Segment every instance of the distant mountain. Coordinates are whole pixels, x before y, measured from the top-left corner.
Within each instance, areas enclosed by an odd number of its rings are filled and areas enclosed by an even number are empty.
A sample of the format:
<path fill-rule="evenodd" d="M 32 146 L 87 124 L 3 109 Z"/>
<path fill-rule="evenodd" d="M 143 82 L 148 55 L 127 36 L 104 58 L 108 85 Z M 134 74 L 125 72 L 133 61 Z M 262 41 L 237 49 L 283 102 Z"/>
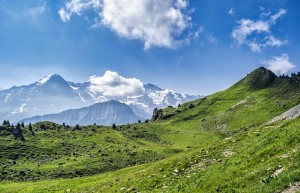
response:
<path fill-rule="evenodd" d="M 16 86 L 9 89 L 0 90 L 0 118 L 9 120 L 12 122 L 16 122 L 22 119 L 39 115 L 52 114 L 61 112 L 70 109 L 75 109 L 89 106 L 96 103 L 114 100 L 122 102 L 130 106 L 136 115 L 145 118 L 150 118 L 154 108 L 163 108 L 169 106 L 176 106 L 179 104 L 200 98 L 202 96 L 199 96 L 180 94 L 168 89 L 163 89 L 153 84 L 145 84 L 144 87 L 145 91 L 143 95 L 135 96 L 118 97 L 116 96 L 106 96 L 102 93 L 96 93 L 92 91 L 90 82 L 78 83 L 69 82 L 64 79 L 58 74 L 52 74 L 54 75 L 49 75 L 30 85 L 16 87 Z"/>
<path fill-rule="evenodd" d="M 145 90 L 145 94 L 141 96 L 133 97 L 127 97 L 120 100 L 130 106 L 131 106 L 134 112 L 139 115 L 146 118 L 150 118 L 152 115 L 154 109 L 157 108 L 164 108 L 168 106 L 177 106 L 180 104 L 197 99 L 202 97 L 203 96 L 199 96 L 183 94 L 177 93 L 172 90 L 167 89 L 163 89 L 157 86 L 158 85 L 151 84 L 150 83 L 144 85 Z"/>
<path fill-rule="evenodd" d="M 70 83 L 66 82 L 59 74 L 53 74 L 55 75 L 50 75 L 32 84 L 26 86 L 14 87 L 4 90 L 0 91 L 0 117 L 3 119 L 8 119 L 14 122 L 27 117 L 31 117 L 36 115 L 40 115 L 50 113 L 56 113 L 67 109 L 83 107 L 84 103 L 80 103 L 80 98 L 75 90 L 70 87 Z"/>
<path fill-rule="evenodd" d="M 37 116 L 30 118 L 25 119 L 20 121 L 26 124 L 32 123 L 36 123 L 42 121 L 49 121 L 54 122 L 60 124 L 64 123 L 70 125 L 74 125 L 78 124 L 83 125 L 89 125 L 93 123 L 100 125 L 110 126 L 114 123 L 118 125 L 122 124 L 133 123 L 138 122 L 138 120 L 143 120 L 143 118 L 137 116 L 127 104 L 121 103 L 117 101 L 110 101 L 102 103 L 97 103 L 91 106 L 78 109 L 67 110 L 57 114 L 49 114 L 41 116 Z"/>

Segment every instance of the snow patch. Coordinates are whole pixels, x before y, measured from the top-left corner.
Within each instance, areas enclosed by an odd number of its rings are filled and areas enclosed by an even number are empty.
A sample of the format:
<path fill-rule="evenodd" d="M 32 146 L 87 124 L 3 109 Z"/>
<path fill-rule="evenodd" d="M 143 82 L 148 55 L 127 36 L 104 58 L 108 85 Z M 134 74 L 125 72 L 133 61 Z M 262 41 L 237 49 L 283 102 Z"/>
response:
<path fill-rule="evenodd" d="M 4 102 L 7 102 L 9 98 L 12 94 L 10 93 L 6 95 Z"/>
<path fill-rule="evenodd" d="M 165 90 L 159 91 L 155 91 L 148 94 L 148 96 L 152 99 L 154 104 L 158 105 L 162 104 L 166 97 L 170 92 L 170 90 L 166 89 Z"/>
<path fill-rule="evenodd" d="M 54 75 L 50 74 L 45 77 L 39 80 L 38 83 L 40 83 L 42 85 L 46 83 L 46 82 Z"/>
<path fill-rule="evenodd" d="M 88 102 L 84 99 L 85 98 L 81 96 L 80 92 L 78 92 L 79 96 L 81 100 L 81 101 L 86 102 Z"/>
<path fill-rule="evenodd" d="M 125 103 L 125 104 L 130 106 L 131 105 L 138 106 L 145 110 L 145 111 L 149 111 L 149 108 L 146 104 L 138 102 L 132 101 L 128 101 L 126 102 Z"/>
<path fill-rule="evenodd" d="M 70 85 L 70 87 L 74 90 L 78 90 L 79 88 L 80 87 L 75 87 Z"/>
<path fill-rule="evenodd" d="M 24 112 L 24 110 L 26 105 L 24 102 L 20 107 L 11 113 L 12 114 L 16 114 Z"/>

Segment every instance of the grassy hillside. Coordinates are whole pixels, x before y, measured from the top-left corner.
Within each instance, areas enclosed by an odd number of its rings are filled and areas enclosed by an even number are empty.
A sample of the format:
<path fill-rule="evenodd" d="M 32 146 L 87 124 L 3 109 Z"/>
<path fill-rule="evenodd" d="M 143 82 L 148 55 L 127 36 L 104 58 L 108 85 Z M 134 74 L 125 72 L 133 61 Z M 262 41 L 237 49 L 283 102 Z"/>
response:
<path fill-rule="evenodd" d="M 1 167 L 0 180 L 0 192 L 279 192 L 300 181 L 300 168 L 299 164 L 300 156 L 300 131 L 298 127 L 300 119 L 281 121 L 271 125 L 265 124 L 271 119 L 300 103 L 300 85 L 298 76 L 278 78 L 271 72 L 263 68 L 259 68 L 231 87 L 226 90 L 189 103 L 183 104 L 177 108 L 171 107 L 158 111 L 154 119 L 148 123 L 125 125 L 116 128 L 96 126 L 91 126 L 76 128 L 62 126 L 47 122 L 34 124 L 32 133 L 27 127 L 21 128 L 24 139 L 11 133 L 11 128 L 7 126 L 0 127 L 0 161 Z"/>

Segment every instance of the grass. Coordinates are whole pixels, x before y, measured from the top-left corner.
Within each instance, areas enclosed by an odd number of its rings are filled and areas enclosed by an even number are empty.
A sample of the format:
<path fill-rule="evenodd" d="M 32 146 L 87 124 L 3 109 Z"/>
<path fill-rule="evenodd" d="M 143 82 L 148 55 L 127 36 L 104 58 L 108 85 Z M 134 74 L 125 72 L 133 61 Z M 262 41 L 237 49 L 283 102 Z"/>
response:
<path fill-rule="evenodd" d="M 228 89 L 224 91 L 182 105 L 177 108 L 169 107 L 161 111 L 156 121 L 119 126 L 115 128 L 98 126 L 93 125 L 77 129 L 46 122 L 33 125 L 34 136 L 27 128 L 22 128 L 24 141 L 10 134 L 10 127 L 0 127 L 0 161 L 1 167 L 0 180 L 0 192 L 131 192 L 279 192 L 286 189 L 289 185 L 300 181 L 300 132 L 299 128 L 300 118 L 284 121 L 280 121 L 271 125 L 265 124 L 271 119 L 299 103 L 300 95 L 300 88 L 297 77 L 289 78 L 275 78 L 263 69 L 258 69 Z"/>

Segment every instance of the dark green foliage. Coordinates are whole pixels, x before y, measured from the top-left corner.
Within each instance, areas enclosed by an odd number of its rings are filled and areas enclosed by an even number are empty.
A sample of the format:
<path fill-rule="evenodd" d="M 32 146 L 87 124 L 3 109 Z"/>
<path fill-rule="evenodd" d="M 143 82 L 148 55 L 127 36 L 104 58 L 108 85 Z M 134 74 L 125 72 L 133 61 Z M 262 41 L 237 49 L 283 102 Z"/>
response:
<path fill-rule="evenodd" d="M 113 129 L 115 130 L 116 129 L 116 125 L 117 124 L 113 123 L 112 128 Z"/>
<path fill-rule="evenodd" d="M 17 123 L 16 128 L 18 131 L 21 131 L 21 124 L 19 123 Z"/>
<path fill-rule="evenodd" d="M 152 119 L 150 120 L 155 121 L 159 119 L 159 118 L 163 116 L 163 112 L 162 109 L 159 109 L 155 108 L 153 112 Z"/>
<path fill-rule="evenodd" d="M 30 131 L 34 131 L 32 129 L 32 125 L 33 124 L 29 123 L 28 128 Z"/>
<path fill-rule="evenodd" d="M 33 130 L 31 122 L 30 124 L 29 122 L 28 129 L 31 133 L 31 135 L 35 136 L 35 134 Z"/>
<path fill-rule="evenodd" d="M 25 139 L 23 135 L 23 131 L 21 129 L 21 124 L 19 123 L 18 122 L 15 128 L 13 124 L 11 126 L 11 132 L 15 138 L 15 139 L 19 139 L 23 141 L 25 141 Z"/>
<path fill-rule="evenodd" d="M 188 105 L 188 108 L 191 109 L 195 107 L 196 106 L 192 103 Z"/>
<path fill-rule="evenodd" d="M 40 127 L 40 129 L 45 130 L 46 128 L 47 127 L 43 124 L 41 124 Z"/>
<path fill-rule="evenodd" d="M 10 124 L 9 120 L 4 120 L 2 125 L 5 126 L 10 126 Z"/>
<path fill-rule="evenodd" d="M 3 136 L 5 128 L 0 128 L 1 139 L 0 144 L 0 167 L 2 163 L 6 166 L 0 174 L 0 180 L 27 181 L 52 178 L 68 178 L 93 175 L 106 172 L 161 159 L 170 153 L 163 150 L 151 150 L 143 145 L 137 146 L 136 141 L 140 140 L 159 141 L 158 136 L 145 130 L 145 129 L 133 127 L 119 131 L 112 130 L 107 127 L 95 126 L 96 125 L 81 127 L 79 129 L 65 128 L 60 125 L 48 122 L 43 122 L 33 125 L 29 124 L 22 132 L 26 137 L 26 141 L 14 140 L 14 136 L 11 132 Z M 21 129 L 21 125 L 17 123 L 16 127 L 12 126 L 9 131 L 14 130 L 15 134 L 19 134 L 17 129 Z M 28 162 L 28 166 L 21 165 Z M 33 130 L 36 135 L 32 136 Z"/>
<path fill-rule="evenodd" d="M 76 124 L 74 128 L 75 130 L 79 130 L 80 128 L 79 124 Z"/>

